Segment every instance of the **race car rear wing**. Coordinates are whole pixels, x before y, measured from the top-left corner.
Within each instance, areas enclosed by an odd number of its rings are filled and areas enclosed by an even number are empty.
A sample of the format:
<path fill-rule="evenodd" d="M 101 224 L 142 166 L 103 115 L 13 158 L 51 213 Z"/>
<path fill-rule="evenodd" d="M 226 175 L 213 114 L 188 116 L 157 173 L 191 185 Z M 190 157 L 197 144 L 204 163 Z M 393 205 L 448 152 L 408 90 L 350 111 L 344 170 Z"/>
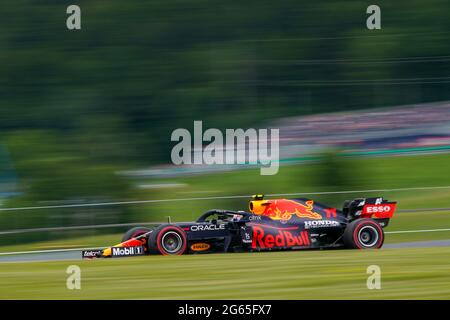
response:
<path fill-rule="evenodd" d="M 391 202 L 381 197 L 375 198 L 360 198 L 345 202 L 343 208 L 343 212 L 349 219 L 368 218 L 376 219 L 383 223 L 382 226 L 387 226 L 389 219 L 391 219 L 396 209 L 397 202 Z"/>

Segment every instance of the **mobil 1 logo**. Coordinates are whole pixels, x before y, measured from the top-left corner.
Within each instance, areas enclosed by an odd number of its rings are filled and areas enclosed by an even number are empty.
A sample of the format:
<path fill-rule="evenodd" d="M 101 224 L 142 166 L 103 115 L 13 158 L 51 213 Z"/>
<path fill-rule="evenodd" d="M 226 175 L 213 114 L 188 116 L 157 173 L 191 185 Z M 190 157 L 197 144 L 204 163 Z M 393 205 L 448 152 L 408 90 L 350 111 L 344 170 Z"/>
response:
<path fill-rule="evenodd" d="M 142 246 L 135 246 L 133 247 L 112 247 L 112 249 L 111 253 L 112 257 L 116 257 L 131 256 L 143 255 L 144 253 L 144 247 Z"/>

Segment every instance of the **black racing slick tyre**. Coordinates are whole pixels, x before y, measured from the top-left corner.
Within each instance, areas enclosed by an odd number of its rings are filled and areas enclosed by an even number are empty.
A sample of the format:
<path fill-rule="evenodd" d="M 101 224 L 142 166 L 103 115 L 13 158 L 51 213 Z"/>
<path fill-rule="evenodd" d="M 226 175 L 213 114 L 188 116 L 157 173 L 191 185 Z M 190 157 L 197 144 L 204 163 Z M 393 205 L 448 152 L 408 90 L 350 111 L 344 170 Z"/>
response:
<path fill-rule="evenodd" d="M 151 229 L 143 227 L 136 227 L 127 231 L 122 238 L 122 242 L 124 242 L 137 237 L 150 231 Z"/>
<path fill-rule="evenodd" d="M 179 227 L 174 225 L 164 225 L 157 228 L 154 232 L 150 234 L 148 245 L 149 252 L 158 254 L 167 255 L 181 255 L 186 252 L 187 246 L 187 239 L 185 231 Z"/>
<path fill-rule="evenodd" d="M 378 249 L 382 247 L 384 240 L 384 232 L 382 228 L 375 220 L 371 219 L 358 219 L 348 224 L 344 231 L 343 238 L 344 243 L 347 248 L 360 249 Z"/>

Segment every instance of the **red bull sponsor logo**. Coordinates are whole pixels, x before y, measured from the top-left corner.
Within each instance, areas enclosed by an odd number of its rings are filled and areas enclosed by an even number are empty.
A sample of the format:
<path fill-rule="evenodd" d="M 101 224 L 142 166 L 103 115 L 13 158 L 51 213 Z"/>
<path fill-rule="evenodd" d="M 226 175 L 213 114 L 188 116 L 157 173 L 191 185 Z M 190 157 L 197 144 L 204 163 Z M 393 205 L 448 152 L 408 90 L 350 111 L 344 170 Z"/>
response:
<path fill-rule="evenodd" d="M 297 216 L 299 218 L 318 219 L 322 219 L 322 215 L 314 211 L 313 212 L 314 201 L 312 200 L 306 201 L 305 204 L 292 200 L 284 199 L 280 199 L 276 200 L 256 200 L 250 202 L 250 211 L 255 214 L 264 215 L 269 217 L 275 220 L 290 220 L 293 216 Z"/>
<path fill-rule="evenodd" d="M 252 241 L 251 245 L 252 249 L 262 249 L 281 248 L 285 248 L 307 246 L 311 245 L 308 231 L 299 231 L 298 229 L 278 228 L 273 229 L 269 230 L 265 230 L 263 226 L 254 226 L 253 228 Z"/>

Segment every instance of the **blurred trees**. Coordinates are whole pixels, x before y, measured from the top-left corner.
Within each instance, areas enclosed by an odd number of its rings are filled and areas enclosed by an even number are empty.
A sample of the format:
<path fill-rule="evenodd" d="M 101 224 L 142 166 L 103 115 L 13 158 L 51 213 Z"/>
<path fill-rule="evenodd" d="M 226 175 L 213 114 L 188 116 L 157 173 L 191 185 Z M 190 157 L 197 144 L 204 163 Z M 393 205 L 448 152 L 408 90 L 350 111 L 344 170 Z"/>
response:
<path fill-rule="evenodd" d="M 367 190 L 372 184 L 373 175 L 368 167 L 362 164 L 361 158 L 350 158 L 338 149 L 331 149 L 318 155 L 317 162 L 311 165 L 311 169 L 309 173 L 311 178 L 310 182 L 316 189 L 322 191 L 335 192 L 361 190 Z M 328 194 L 315 196 L 314 199 L 329 205 L 333 205 L 340 209 L 345 200 L 350 200 L 356 196 L 361 196 L 358 194 L 335 194 L 332 193 Z"/>
<path fill-rule="evenodd" d="M 96 159 L 96 153 L 87 148 L 83 149 L 84 143 L 73 143 L 64 136 L 60 137 L 49 131 L 28 130 L 21 132 L 13 133 L 6 137 L 5 145 L 10 151 L 11 157 L 16 160 L 14 164 L 19 176 L 19 182 L 18 191 L 22 194 L 11 198 L 7 201 L 7 207 L 23 207 L 73 205 L 101 202 L 110 202 L 128 198 L 130 189 L 128 182 L 115 173 L 120 167 Z M 0 212 L 0 223 L 1 229 L 37 228 L 42 227 L 118 223 L 127 221 L 128 208 L 124 206 L 103 206 L 101 207 L 71 207 L 56 209 L 37 209 Z M 22 239 L 17 235 L 16 241 L 28 241 L 34 238 L 39 239 L 47 238 L 45 233 Z"/>
<path fill-rule="evenodd" d="M 57 134 L 70 135 L 88 132 L 90 141 L 102 150 L 104 144 L 114 144 L 113 156 L 107 159 L 114 161 L 125 140 L 128 147 L 122 154 L 129 161 L 146 164 L 169 161 L 170 132 L 178 127 L 191 127 L 193 120 L 201 119 L 210 127 L 251 126 L 273 117 L 450 99 L 448 79 L 450 68 L 449 57 L 450 3 L 444 0 L 422 1 L 382 1 L 378 3 L 382 11 L 382 30 L 368 31 L 365 26 L 367 2 L 353 0 L 330 2 L 274 1 L 230 1 L 212 4 L 208 1 L 146 1 L 126 2 L 115 0 L 105 2 L 77 1 L 82 10 L 82 31 L 68 31 L 65 25 L 67 1 L 4 0 L 2 4 L 3 21 L 0 31 L 0 130 L 31 129 L 54 130 Z M 444 56 L 439 61 L 416 57 Z M 107 138 L 103 133 L 106 129 L 112 132 Z M 410 83 L 396 79 L 416 79 Z"/>
<path fill-rule="evenodd" d="M 275 117 L 376 107 L 450 99 L 450 18 L 450 2 L 444 0 L 378 1 L 382 14 L 382 30 L 368 31 L 365 26 L 367 2 L 350 0 L 340 1 L 228 1 L 224 2 L 167 0 L 137 1 L 76 1 L 82 11 L 82 28 L 79 32 L 66 30 L 66 7 L 73 2 L 56 0 L 3 0 L 1 5 L 0 56 L 0 144 L 7 146 L 23 187 L 24 195 L 8 205 L 51 201 L 122 198 L 128 194 L 127 184 L 114 174 L 115 169 L 170 162 L 170 134 L 176 127 L 191 128 L 194 120 L 203 120 L 205 127 L 227 128 L 256 126 Z"/>

